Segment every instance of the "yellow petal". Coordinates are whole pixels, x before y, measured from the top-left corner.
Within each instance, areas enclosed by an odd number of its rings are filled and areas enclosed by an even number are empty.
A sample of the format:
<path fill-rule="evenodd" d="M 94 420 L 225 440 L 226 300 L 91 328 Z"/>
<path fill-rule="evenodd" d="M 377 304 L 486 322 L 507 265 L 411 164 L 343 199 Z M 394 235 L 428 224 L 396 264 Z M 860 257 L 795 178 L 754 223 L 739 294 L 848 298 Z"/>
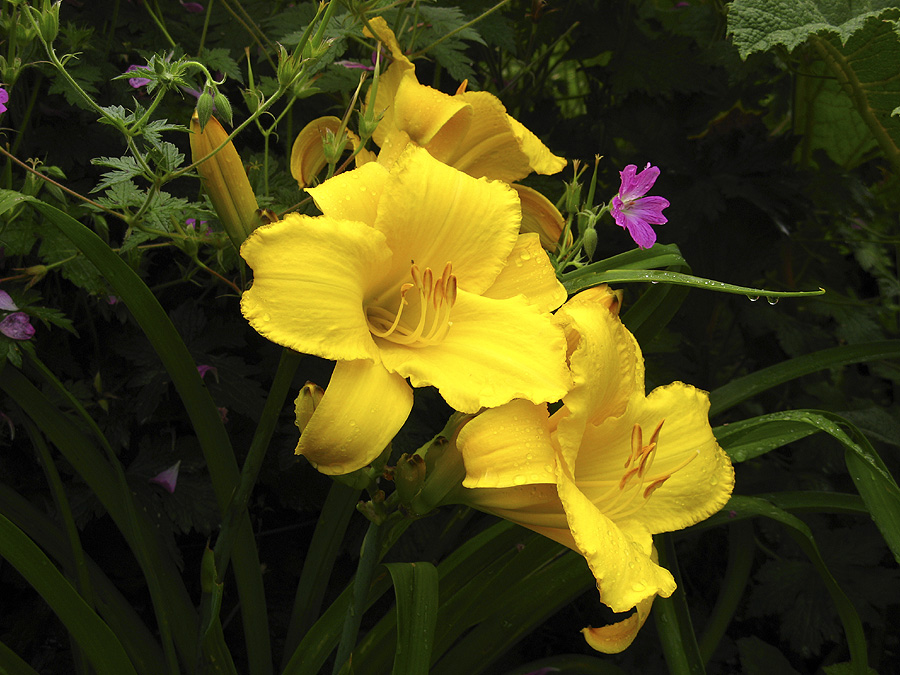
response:
<path fill-rule="evenodd" d="M 547 175 L 558 173 L 566 166 L 566 160 L 553 154 L 535 135 L 519 122 L 510 116 L 509 122 L 524 154 L 528 157 L 529 164 L 532 170 L 537 173 Z"/>
<path fill-rule="evenodd" d="M 462 412 L 473 413 L 484 407 L 496 407 L 516 398 L 523 398 L 536 403 L 559 400 L 568 389 L 570 380 L 565 363 L 565 341 L 561 332 L 548 318 L 520 296 L 504 300 L 491 299 L 460 291 L 450 314 L 451 328 L 443 341 L 437 344 L 412 348 L 378 339 L 382 359 L 388 369 L 409 378 L 414 387 L 435 386 L 450 406 Z"/>
<path fill-rule="evenodd" d="M 389 175 L 387 170 L 379 164 L 372 162 L 353 170 L 336 175 L 314 188 L 307 188 L 307 192 L 312 196 L 316 204 L 325 215 L 332 218 L 357 221 L 372 226 L 375 222 L 379 201 L 385 184 Z"/>
<path fill-rule="evenodd" d="M 461 489 L 457 495 L 457 501 L 483 511 L 526 527 L 570 548 L 578 551 L 568 527 L 568 523 L 555 486 L 545 483 L 517 487 L 497 488 Z"/>
<path fill-rule="evenodd" d="M 323 217 L 319 218 L 290 214 L 283 220 L 257 229 L 242 246 L 241 253 L 254 272 L 253 286 L 242 295 L 241 309 L 250 324 L 266 338 L 297 351 L 332 359 L 377 358 L 377 350 L 370 334 L 363 307 L 363 300 L 372 283 L 380 281 L 376 271 L 387 267 L 390 256 L 382 234 L 362 223 Z"/>
<path fill-rule="evenodd" d="M 558 491 L 567 516 L 570 530 L 578 549 L 585 557 L 597 582 L 601 600 L 615 612 L 624 612 L 656 594 L 667 597 L 676 589 L 675 580 L 669 572 L 652 561 L 652 540 L 649 532 L 635 523 L 630 523 L 628 528 L 621 528 L 603 514 L 577 486 L 562 458 L 558 456 Z"/>
<path fill-rule="evenodd" d="M 373 134 L 374 141 L 381 147 L 386 136 L 396 130 L 396 126 L 394 122 L 394 101 L 401 83 L 404 79 L 409 78 L 416 82 L 414 66 L 403 53 L 395 36 L 382 17 L 371 17 L 368 22 L 375 34 L 374 36 L 367 27 L 362 32 L 368 37 L 375 37 L 386 45 L 394 61 L 389 67 L 381 72 L 375 100 L 371 101 L 371 96 L 367 96 L 366 108 L 374 107 L 374 112 L 382 117 Z"/>
<path fill-rule="evenodd" d="M 635 612 L 620 622 L 596 628 L 588 627 L 582 630 L 585 639 L 592 648 L 600 652 L 608 654 L 620 653 L 630 646 L 648 617 L 656 596 L 653 596 L 637 604 Z"/>
<path fill-rule="evenodd" d="M 538 483 L 555 483 L 556 477 L 555 451 L 551 444 L 548 426 L 548 413 L 546 404 L 538 405 L 522 400 L 515 400 L 503 406 L 486 410 L 464 425 L 458 434 L 457 445 L 462 453 L 467 475 L 462 485 L 467 488 L 499 488 Z"/>
<path fill-rule="evenodd" d="M 413 77 L 404 77 L 400 83 L 394 101 L 394 123 L 398 129 L 407 133 L 413 141 L 428 148 L 433 155 L 440 159 L 453 153 L 471 125 L 473 114 L 472 107 L 459 97 L 447 95 L 435 89 L 421 84 Z M 434 147 L 430 146 L 433 140 Z"/>
<path fill-rule="evenodd" d="M 411 389 L 401 377 L 387 372 L 381 365 L 366 360 L 338 362 L 325 393 L 303 431 L 295 453 L 305 456 L 320 472 L 330 475 L 346 474 L 365 466 L 378 457 L 406 420 L 412 407 L 413 397 Z"/>
<path fill-rule="evenodd" d="M 529 303 L 535 305 L 541 312 L 550 312 L 558 308 L 566 299 L 566 290 L 557 279 L 554 269 L 541 245 L 539 237 L 535 234 L 523 234 L 518 237 L 515 247 L 509 256 L 504 267 L 490 288 L 482 294 L 487 297 L 500 299 L 523 295 Z"/>
<path fill-rule="evenodd" d="M 569 358 L 574 385 L 563 401 L 570 414 L 559 422 L 559 443 L 566 461 L 572 465 L 580 447 L 584 446 L 582 439 L 586 425 L 600 423 L 608 418 L 622 415 L 628 402 L 635 393 L 644 394 L 644 371 L 643 360 L 638 343 L 617 317 L 606 306 L 616 296 L 601 289 L 582 297 L 581 293 L 571 299 L 556 313 L 557 321 L 564 326 L 570 345 L 576 345 Z M 630 428 L 623 440 L 630 445 Z M 621 462 L 626 454 L 614 461 Z"/>
<path fill-rule="evenodd" d="M 458 143 L 458 148 L 455 154 L 440 159 L 475 177 L 485 177 L 502 180 L 510 183 L 525 177 L 531 172 L 528 156 L 523 151 L 510 123 L 510 119 L 499 99 L 487 92 L 466 92 L 455 97 L 471 105 L 474 112 L 471 124 L 465 136 Z M 444 146 L 449 147 L 449 143 L 443 141 Z"/>
<path fill-rule="evenodd" d="M 520 220 L 520 210 L 516 193 L 504 183 L 474 179 L 437 161 L 421 148 L 409 146 L 391 170 L 391 176 L 384 186 L 375 227 L 385 234 L 389 248 L 394 252 L 392 279 L 407 277 L 412 260 L 423 271 L 427 266 L 439 274 L 450 261 L 460 289 L 480 294 L 495 280 L 516 242 Z"/>
<path fill-rule="evenodd" d="M 565 222 L 561 214 L 552 202 L 539 192 L 521 184 L 513 184 L 512 186 L 517 192 L 520 198 L 522 213 L 521 233 L 535 232 L 540 236 L 541 247 L 552 252 L 556 250 L 558 241 L 564 229 Z M 568 238 L 570 244 L 572 238 L 571 233 Z"/>
<path fill-rule="evenodd" d="M 235 247 L 239 248 L 248 235 L 260 225 L 259 207 L 245 170 L 233 143 L 229 141 L 217 154 L 197 167 L 217 215 Z M 195 110 L 191 123 L 190 144 L 193 161 L 198 161 L 220 146 L 229 135 L 213 116 L 201 132 L 199 118 Z"/>
<path fill-rule="evenodd" d="M 299 133 L 292 147 L 290 162 L 291 175 L 297 180 L 300 188 L 304 188 L 312 184 L 315 178 L 327 163 L 324 151 L 324 141 L 328 133 L 335 134 L 341 126 L 341 120 L 333 116 L 316 118 L 305 126 L 303 130 Z M 345 129 L 354 149 L 359 145 L 359 138 L 351 130 Z"/>
<path fill-rule="evenodd" d="M 708 418 L 709 401 L 706 393 L 689 385 L 677 382 L 656 389 L 645 398 L 636 402 L 622 420 L 610 420 L 597 430 L 606 439 L 629 434 L 634 422 L 651 431 L 664 418 L 664 423 L 659 433 L 656 456 L 645 480 L 673 472 L 632 517 L 654 534 L 682 529 L 705 519 L 722 508 L 733 490 L 734 474 L 730 460 L 716 442 Z M 589 467 L 589 453 L 581 453 L 576 466 L 576 476 L 579 481 L 591 478 L 595 467 Z"/>
<path fill-rule="evenodd" d="M 412 63 L 404 54 L 393 32 L 387 24 L 386 20 L 380 16 L 368 17 L 368 23 L 363 29 L 363 34 L 367 37 L 373 37 L 384 43 L 390 52 L 395 62 L 408 67 L 413 67 Z"/>

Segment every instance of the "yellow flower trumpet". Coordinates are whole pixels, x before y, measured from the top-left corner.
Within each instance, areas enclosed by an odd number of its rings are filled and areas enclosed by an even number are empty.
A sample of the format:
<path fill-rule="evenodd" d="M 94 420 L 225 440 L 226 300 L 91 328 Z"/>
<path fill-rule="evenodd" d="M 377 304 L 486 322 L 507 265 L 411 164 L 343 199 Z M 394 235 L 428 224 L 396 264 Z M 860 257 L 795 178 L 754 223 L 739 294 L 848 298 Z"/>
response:
<path fill-rule="evenodd" d="M 345 474 L 365 466 L 378 456 L 404 423 L 412 407 L 412 387 L 435 386 L 450 406 L 470 414 L 520 398 L 538 403 L 559 399 L 570 387 L 564 335 L 548 313 L 563 303 L 565 294 L 535 233 L 519 235 L 521 213 L 517 193 L 502 182 L 473 178 L 438 161 L 423 149 L 410 145 L 389 169 L 374 161 L 307 189 L 324 215 L 317 217 L 289 214 L 284 220 L 258 228 L 246 241 L 240 252 L 254 272 L 254 284 L 242 297 L 241 310 L 254 328 L 268 339 L 294 350 L 337 361 L 330 383 L 303 431 L 297 449 L 325 474 Z"/>
<path fill-rule="evenodd" d="M 414 65 L 403 53 L 395 36 L 382 17 L 372 17 L 369 22 L 378 39 L 389 49 L 394 61 L 382 75 L 375 98 L 366 104 L 382 117 L 372 137 L 381 150 L 378 161 L 389 166 L 410 141 L 426 149 L 437 159 L 475 177 L 485 177 L 511 182 L 521 179 L 531 173 L 554 174 L 565 168 L 566 160 L 555 155 L 529 130 L 509 115 L 498 98 L 488 92 L 466 92 L 466 81 L 452 97 L 417 81 Z"/>
<path fill-rule="evenodd" d="M 651 535 L 682 529 L 709 517 L 726 503 L 734 485 L 733 465 L 715 441 L 708 419 L 709 402 L 706 393 L 678 381 L 645 394 L 643 360 L 636 340 L 617 318 L 618 297 L 603 286 L 574 295 L 555 315 L 566 334 L 570 367 L 575 385 L 562 400 L 563 405 L 551 415 L 546 406 L 520 400 L 480 413 L 463 426 L 456 441 L 466 473 L 462 486 L 443 501 L 466 504 L 526 526 L 582 554 L 595 577 L 601 600 L 615 612 L 637 611 L 619 624 L 583 630 L 587 642 L 600 652 L 619 653 L 631 643 L 646 618 L 656 594 L 667 598 L 677 587 L 671 573 L 657 564 Z M 447 454 L 448 472 L 459 458 Z"/>

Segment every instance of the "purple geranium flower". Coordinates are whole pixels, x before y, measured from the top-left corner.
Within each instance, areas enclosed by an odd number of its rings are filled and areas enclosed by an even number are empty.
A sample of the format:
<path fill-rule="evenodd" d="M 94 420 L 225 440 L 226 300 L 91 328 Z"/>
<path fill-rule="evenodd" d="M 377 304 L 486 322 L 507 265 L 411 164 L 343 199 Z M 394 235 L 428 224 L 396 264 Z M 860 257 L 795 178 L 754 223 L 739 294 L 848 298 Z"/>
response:
<path fill-rule="evenodd" d="M 668 219 L 662 214 L 662 210 L 670 205 L 667 199 L 656 196 L 644 197 L 660 175 L 660 169 L 647 163 L 646 168 L 636 175 L 637 165 L 629 165 L 620 173 L 621 183 L 619 193 L 613 198 L 611 212 L 617 224 L 627 230 L 639 247 L 644 249 L 652 247 L 656 240 L 656 234 L 650 224 L 664 224 Z"/>
<path fill-rule="evenodd" d="M 6 112 L 7 108 L 6 104 L 9 99 L 9 93 L 4 89 L 0 87 L 0 113 Z"/>
<path fill-rule="evenodd" d="M 171 494 L 174 493 L 176 487 L 181 461 L 180 459 L 173 465 L 148 480 L 149 482 L 158 484 Z"/>
<path fill-rule="evenodd" d="M 128 79 L 129 85 L 136 89 L 148 85 L 151 80 L 141 77 L 134 77 Z M 143 71 L 146 72 L 147 70 L 146 66 L 134 65 L 130 65 L 125 72 Z"/>
<path fill-rule="evenodd" d="M 29 340 L 34 336 L 35 330 L 31 324 L 29 316 L 23 312 L 15 312 L 5 317 L 0 323 L 0 332 L 10 338 L 16 340 Z"/>

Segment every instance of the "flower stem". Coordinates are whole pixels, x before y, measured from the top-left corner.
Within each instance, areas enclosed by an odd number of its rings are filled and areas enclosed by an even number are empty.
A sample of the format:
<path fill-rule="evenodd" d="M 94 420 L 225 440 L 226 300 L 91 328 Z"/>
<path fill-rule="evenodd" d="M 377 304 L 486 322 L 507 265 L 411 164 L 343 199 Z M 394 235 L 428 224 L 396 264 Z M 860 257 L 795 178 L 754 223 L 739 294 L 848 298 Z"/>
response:
<path fill-rule="evenodd" d="M 368 595 L 375 568 L 377 566 L 381 551 L 382 525 L 371 522 L 362 544 L 357 572 L 353 584 L 353 594 L 352 601 L 345 616 L 342 633 L 333 670 L 331 675 L 338 675 L 344 664 L 350 657 L 355 645 L 363 613 L 365 609 Z"/>

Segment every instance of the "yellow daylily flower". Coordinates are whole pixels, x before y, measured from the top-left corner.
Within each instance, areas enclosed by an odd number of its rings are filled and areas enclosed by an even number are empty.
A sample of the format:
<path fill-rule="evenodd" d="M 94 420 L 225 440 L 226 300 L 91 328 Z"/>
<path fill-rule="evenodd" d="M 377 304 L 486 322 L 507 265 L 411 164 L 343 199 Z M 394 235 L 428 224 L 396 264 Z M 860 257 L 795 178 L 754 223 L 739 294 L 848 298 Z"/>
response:
<path fill-rule="evenodd" d="M 375 100 L 368 100 L 367 105 L 383 116 L 372 137 L 381 150 L 377 161 L 389 166 L 411 141 L 426 149 L 437 159 L 475 177 L 486 177 L 513 183 L 531 173 L 554 174 L 565 168 L 566 160 L 553 154 L 535 135 L 508 114 L 498 98 L 487 92 L 467 92 L 465 81 L 454 96 L 448 95 L 418 82 L 414 65 L 403 53 L 395 36 L 382 17 L 372 17 L 368 24 L 377 35 L 372 35 L 367 27 L 364 32 L 368 37 L 376 37 L 388 47 L 394 61 L 381 76 Z"/>
<path fill-rule="evenodd" d="M 617 318 L 618 296 L 604 287 L 582 292 L 568 301 L 555 315 L 567 336 L 570 367 L 575 385 L 562 400 L 563 405 L 550 416 L 547 406 L 519 400 L 482 412 L 463 426 L 456 441 L 467 473 L 460 489 L 448 499 L 501 516 L 541 533 L 583 554 L 596 579 L 601 600 L 615 612 L 638 611 L 619 624 L 583 631 L 593 648 L 610 653 L 621 651 L 631 643 L 646 618 L 656 594 L 667 598 L 676 588 L 672 575 L 656 563 L 651 535 L 685 528 L 717 512 L 729 498 L 735 478 L 728 456 L 718 447 L 708 421 L 708 396 L 703 392 L 679 381 L 645 394 L 642 353 L 635 339 Z"/>
<path fill-rule="evenodd" d="M 241 309 L 252 326 L 265 337 L 285 347 L 337 361 L 332 379 L 303 430 L 297 449 L 325 474 L 344 474 L 362 467 L 378 456 L 406 420 L 412 404 L 411 387 L 435 386 L 450 406 L 469 414 L 519 398 L 539 403 L 559 399 L 570 387 L 564 334 L 550 315 L 566 298 L 536 234 L 519 235 L 520 209 L 516 192 L 502 182 L 476 179 L 438 162 L 424 150 L 410 145 L 389 170 L 378 163 L 368 163 L 308 190 L 324 215 L 315 217 L 293 214 L 253 232 L 240 251 L 254 272 L 253 286 L 242 296 Z"/>

